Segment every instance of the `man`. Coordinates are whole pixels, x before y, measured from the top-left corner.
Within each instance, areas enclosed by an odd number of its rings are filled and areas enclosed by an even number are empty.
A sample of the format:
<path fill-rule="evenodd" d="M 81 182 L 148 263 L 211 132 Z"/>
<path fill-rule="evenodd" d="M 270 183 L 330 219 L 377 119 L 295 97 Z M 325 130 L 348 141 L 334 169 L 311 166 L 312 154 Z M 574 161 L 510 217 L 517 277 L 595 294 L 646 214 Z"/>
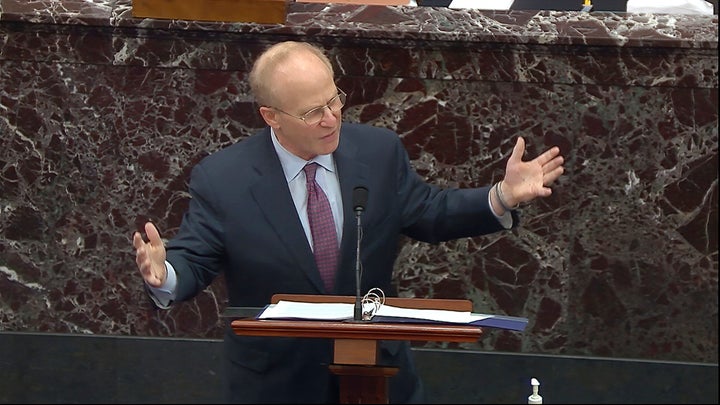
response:
<path fill-rule="evenodd" d="M 306 43 L 286 42 L 273 45 L 257 59 L 248 79 L 267 127 L 257 134 L 208 156 L 193 169 L 189 187 L 192 198 L 177 235 L 164 246 L 157 229 L 150 223 L 145 224 L 147 243 L 138 232 L 133 237 L 137 264 L 152 297 L 159 306 L 166 309 L 172 302 L 188 300 L 207 287 L 219 273 L 224 271 L 230 306 L 261 307 L 269 303 L 274 293 L 355 295 L 356 224 L 353 218 L 352 190 L 359 185 L 368 189 L 368 199 L 363 217 L 362 260 L 362 292 L 377 286 L 389 296 L 396 296 L 391 277 L 401 235 L 432 243 L 485 234 L 511 228 L 515 220 L 510 211 L 520 203 L 551 195 L 549 185 L 563 173 L 563 159 L 555 146 L 533 160 L 523 162 L 524 140 L 519 138 L 507 163 L 504 179 L 493 186 L 474 189 L 444 189 L 428 184 L 413 170 L 399 137 L 391 130 L 341 122 L 341 111 L 347 95 L 335 85 L 333 67 L 321 50 Z M 225 338 L 229 401 L 255 403 L 279 402 L 314 403 L 337 402 L 337 382 L 326 367 L 332 362 L 332 342 L 328 339 L 299 339 L 237 336 L 228 326 Z M 382 341 L 381 360 L 382 365 L 399 367 L 399 373 L 390 379 L 389 398 L 392 403 L 422 402 L 424 398 L 408 342 Z M 325 228 L 327 239 L 315 233 L 314 206 L 325 195 L 332 218 Z M 323 279 L 320 270 L 328 268 L 329 279 Z M 314 161 L 314 174 L 304 168 Z"/>

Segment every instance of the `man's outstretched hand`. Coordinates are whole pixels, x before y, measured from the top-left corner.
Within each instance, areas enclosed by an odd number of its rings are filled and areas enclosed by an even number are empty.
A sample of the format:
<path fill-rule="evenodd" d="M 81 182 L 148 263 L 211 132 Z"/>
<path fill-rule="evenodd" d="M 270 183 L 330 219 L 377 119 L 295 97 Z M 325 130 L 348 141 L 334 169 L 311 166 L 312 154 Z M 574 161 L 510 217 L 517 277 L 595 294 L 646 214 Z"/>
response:
<path fill-rule="evenodd" d="M 551 184 L 564 173 L 564 159 L 560 154 L 560 149 L 556 146 L 549 149 L 534 159 L 527 161 L 522 160 L 525 150 L 525 139 L 519 136 L 506 165 L 505 177 L 500 185 L 503 197 L 508 206 L 515 206 L 521 203 L 528 202 L 538 197 L 546 197 L 552 194 Z"/>
<path fill-rule="evenodd" d="M 147 222 L 144 227 L 147 238 L 146 242 L 140 232 L 135 232 L 133 236 L 133 245 L 136 251 L 136 263 L 141 274 L 146 283 L 153 287 L 159 287 L 165 282 L 167 275 L 167 270 L 165 266 L 166 252 L 164 244 L 156 227 L 151 222 Z"/>

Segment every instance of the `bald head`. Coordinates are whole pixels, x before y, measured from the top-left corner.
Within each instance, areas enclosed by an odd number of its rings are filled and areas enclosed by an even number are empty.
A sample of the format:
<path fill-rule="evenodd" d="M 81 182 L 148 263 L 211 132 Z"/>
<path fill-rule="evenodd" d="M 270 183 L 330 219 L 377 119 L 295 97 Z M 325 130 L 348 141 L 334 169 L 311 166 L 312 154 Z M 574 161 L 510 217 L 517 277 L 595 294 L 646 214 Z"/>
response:
<path fill-rule="evenodd" d="M 249 75 L 249 82 L 256 101 L 261 106 L 271 106 L 278 105 L 280 98 L 287 87 L 295 85 L 302 86 L 311 85 L 313 81 L 328 78 L 333 79 L 334 75 L 332 64 L 320 48 L 304 42 L 287 41 L 273 45 L 258 57 Z"/>

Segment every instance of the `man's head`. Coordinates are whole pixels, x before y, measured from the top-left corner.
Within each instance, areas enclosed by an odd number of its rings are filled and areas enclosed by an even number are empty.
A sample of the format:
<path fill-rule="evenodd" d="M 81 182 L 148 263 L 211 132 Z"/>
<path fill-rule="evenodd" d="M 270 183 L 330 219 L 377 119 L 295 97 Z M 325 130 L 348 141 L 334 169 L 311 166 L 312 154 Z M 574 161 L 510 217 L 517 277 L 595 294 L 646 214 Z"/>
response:
<path fill-rule="evenodd" d="M 329 60 L 319 48 L 303 42 L 282 42 L 272 46 L 257 59 L 249 76 L 250 85 L 260 109 L 260 113 L 267 124 L 273 128 L 281 144 L 290 152 L 304 159 L 309 160 L 318 155 L 332 153 L 337 148 L 341 124 L 341 109 L 345 101 L 345 94 L 335 86 L 333 69 Z"/>

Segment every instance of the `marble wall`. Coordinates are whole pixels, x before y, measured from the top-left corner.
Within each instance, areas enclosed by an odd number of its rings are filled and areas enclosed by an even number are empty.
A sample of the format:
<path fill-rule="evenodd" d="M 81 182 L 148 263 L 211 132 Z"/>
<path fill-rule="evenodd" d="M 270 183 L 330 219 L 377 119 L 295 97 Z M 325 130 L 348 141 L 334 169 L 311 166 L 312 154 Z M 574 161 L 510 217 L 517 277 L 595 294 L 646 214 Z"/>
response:
<path fill-rule="evenodd" d="M 558 354 L 718 363 L 718 85 L 717 16 L 683 16 L 537 11 L 489 12 L 412 7 L 374 7 L 291 3 L 287 25 L 207 23 L 131 18 L 131 1 L 0 1 L 0 330 L 145 336 L 219 337 L 225 298 L 221 279 L 197 298 L 165 312 L 152 309 L 135 266 L 130 234 L 149 218 L 156 222 L 168 238 L 176 231 L 187 202 L 186 184 L 191 166 L 207 154 L 246 137 L 263 125 L 249 94 L 246 76 L 253 59 L 268 44 L 287 39 L 309 40 L 324 46 L 335 64 L 339 86 L 350 95 L 344 119 L 390 127 L 400 134 L 419 173 L 445 186 L 479 186 L 498 180 L 517 136 L 526 136 L 530 157 L 552 145 L 559 145 L 567 159 L 566 172 L 550 197 L 522 208 L 523 226 L 511 232 L 432 245 L 407 240 L 402 244 L 396 270 L 400 292 L 405 296 L 472 299 L 477 312 L 529 317 L 525 333 L 487 329 L 479 343 L 459 348 L 544 354 Z"/>

